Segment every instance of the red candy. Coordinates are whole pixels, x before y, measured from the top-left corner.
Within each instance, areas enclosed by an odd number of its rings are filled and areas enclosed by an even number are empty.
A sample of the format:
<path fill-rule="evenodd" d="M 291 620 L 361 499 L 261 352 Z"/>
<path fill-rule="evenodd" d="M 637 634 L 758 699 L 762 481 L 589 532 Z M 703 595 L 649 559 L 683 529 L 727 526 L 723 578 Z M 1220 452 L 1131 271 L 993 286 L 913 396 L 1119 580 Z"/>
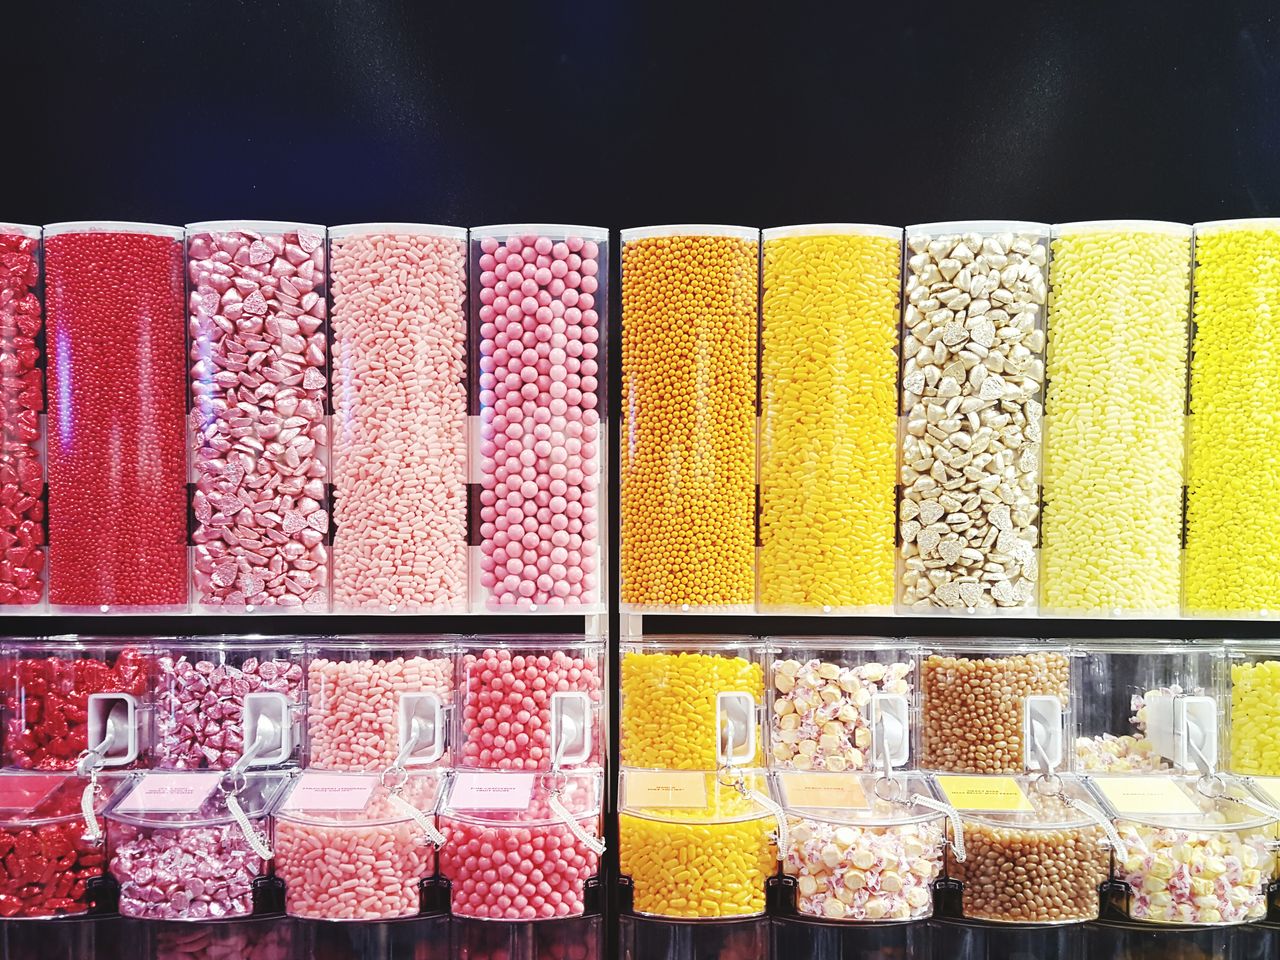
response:
<path fill-rule="evenodd" d="M 126 648 L 111 662 L 86 657 L 84 652 L 72 648 L 67 656 L 21 657 L 10 666 L 11 675 L 6 678 L 4 698 L 6 735 L 5 746 L 9 765 L 25 769 L 50 770 L 72 770 L 78 757 L 87 748 L 89 695 L 95 693 L 127 693 L 141 698 L 148 685 L 149 659 L 137 649 Z"/>
<path fill-rule="evenodd" d="M 0 228 L 0 551 L 0 605 L 36 605 L 42 600 L 44 576 L 44 478 L 40 458 L 40 414 L 43 410 L 43 374 L 39 366 L 41 353 L 35 341 L 43 326 L 43 311 L 36 292 L 39 278 L 38 239 Z"/>
<path fill-rule="evenodd" d="M 182 241 L 174 237 L 135 232 L 78 232 L 47 235 L 45 243 L 49 358 L 49 600 L 54 605 L 183 606 L 187 599 L 187 508 L 185 437 L 185 318 Z M 37 524 L 29 532 L 16 536 L 20 545 L 35 543 Z M 7 519 L 0 505 L 0 527 Z"/>

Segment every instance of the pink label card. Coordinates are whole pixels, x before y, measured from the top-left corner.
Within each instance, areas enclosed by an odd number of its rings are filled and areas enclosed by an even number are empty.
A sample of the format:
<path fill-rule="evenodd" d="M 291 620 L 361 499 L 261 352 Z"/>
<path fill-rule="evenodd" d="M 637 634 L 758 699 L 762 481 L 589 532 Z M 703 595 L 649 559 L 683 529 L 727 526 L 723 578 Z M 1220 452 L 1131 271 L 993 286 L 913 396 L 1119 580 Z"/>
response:
<path fill-rule="evenodd" d="M 288 810 L 329 811 L 359 811 L 365 809 L 380 780 L 377 775 L 361 775 L 333 774 L 314 771 L 307 771 L 302 774 L 283 809 Z"/>
<path fill-rule="evenodd" d="M 162 773 L 150 772 L 144 775 L 116 809 L 123 813 L 146 813 L 150 812 L 187 813 L 197 811 L 217 786 L 223 775 L 220 771 L 194 773 L 190 772 Z"/>
<path fill-rule="evenodd" d="M 531 800 L 535 782 L 536 774 L 459 772 L 455 774 L 455 780 L 450 796 L 449 806 L 459 811 L 519 811 L 527 809 Z"/>

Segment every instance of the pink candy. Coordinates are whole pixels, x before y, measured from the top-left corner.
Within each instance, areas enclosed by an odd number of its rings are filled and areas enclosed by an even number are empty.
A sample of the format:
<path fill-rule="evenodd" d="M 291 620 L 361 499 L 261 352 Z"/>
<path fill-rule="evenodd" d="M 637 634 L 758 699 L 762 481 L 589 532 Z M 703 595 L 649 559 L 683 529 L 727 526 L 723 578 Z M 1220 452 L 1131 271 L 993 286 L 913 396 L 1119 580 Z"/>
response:
<path fill-rule="evenodd" d="M 548 769 L 551 765 L 551 696 L 558 692 L 581 692 L 588 696 L 592 709 L 591 751 L 586 763 L 598 763 L 600 739 L 598 708 L 601 697 L 601 668 L 598 657 L 571 654 L 564 651 L 522 653 L 518 650 L 499 648 L 465 656 L 462 696 L 462 748 L 459 766 L 493 769 Z"/>
<path fill-rule="evenodd" d="M 189 330 L 196 487 L 192 505 L 196 520 L 194 578 L 197 604 L 327 608 L 329 516 L 326 507 L 325 415 L 326 357 L 323 235 L 300 227 L 270 234 L 244 230 L 192 233 L 188 245 L 188 272 L 191 285 Z"/>
<path fill-rule="evenodd" d="M 333 466 L 336 532 L 333 548 L 333 597 L 337 609 L 464 610 L 467 602 L 466 245 L 462 238 L 397 234 L 336 236 L 331 251 L 334 405 Z"/>
<path fill-rule="evenodd" d="M 576 236 L 561 240 L 531 233 L 480 239 L 479 275 L 481 460 L 481 584 L 488 591 L 490 608 L 580 607 L 598 602 L 600 436 L 598 345 L 602 304 L 598 305 L 599 244 Z"/>
<path fill-rule="evenodd" d="M 252 884 L 265 870 L 264 861 L 255 853 L 237 824 L 230 823 L 213 826 L 169 829 L 150 829 L 112 822 L 110 842 L 112 848 L 111 871 L 120 884 L 119 908 L 121 915 L 149 919 L 211 920 L 251 915 L 253 908 Z"/>
<path fill-rule="evenodd" d="M 146 925 L 152 950 L 138 949 L 138 956 L 150 956 L 157 960 L 289 960 L 293 955 L 291 926 L 273 918 L 225 924 L 195 924 L 179 922 L 154 922 Z"/>

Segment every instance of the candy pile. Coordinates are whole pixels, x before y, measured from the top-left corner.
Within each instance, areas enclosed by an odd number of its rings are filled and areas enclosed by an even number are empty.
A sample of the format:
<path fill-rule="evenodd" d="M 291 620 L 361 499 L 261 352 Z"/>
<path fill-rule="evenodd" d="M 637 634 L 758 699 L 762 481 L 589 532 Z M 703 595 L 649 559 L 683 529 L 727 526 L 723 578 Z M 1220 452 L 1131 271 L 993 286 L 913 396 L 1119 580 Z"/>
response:
<path fill-rule="evenodd" d="M 332 455 L 334 488 L 333 598 L 335 609 L 452 610 L 464 607 L 467 599 L 466 298 L 466 244 L 462 238 L 394 233 L 335 236 L 331 243 L 334 426 Z"/>
<path fill-rule="evenodd" d="M 847 770 L 862 770 L 872 766 L 868 754 L 872 740 L 869 703 L 877 692 L 905 696 L 911 691 L 907 678 L 912 670 L 912 663 L 867 663 L 849 667 L 815 658 L 804 662 L 791 659 L 777 661 L 773 667 L 774 694 L 770 736 L 773 765 L 782 769 Z"/>
<path fill-rule="evenodd" d="M 552 763 L 551 696 L 558 692 L 579 692 L 588 695 L 592 712 L 591 753 L 585 763 L 599 762 L 601 740 L 598 713 L 602 684 L 598 656 L 560 650 L 522 653 L 519 649 L 498 648 L 485 650 L 481 655 L 465 654 L 463 666 L 461 745 L 460 766 L 496 769 L 548 769 Z"/>
<path fill-rule="evenodd" d="M 10 765 L 24 769 L 67 770 L 74 768 L 78 756 L 87 748 L 88 728 L 87 708 L 89 696 L 95 693 L 123 693 L 142 698 L 149 684 L 150 659 L 138 649 L 127 647 L 110 662 L 71 648 L 67 656 L 21 657 L 13 664 L 13 682 L 5 685 L 5 749 Z"/>
<path fill-rule="evenodd" d="M 260 692 L 282 693 L 290 703 L 300 702 L 303 670 L 300 665 L 281 659 L 246 658 L 238 665 L 204 659 L 191 660 L 185 654 L 160 656 L 156 659 L 155 748 L 156 767 L 180 769 L 227 769 L 238 760 L 244 748 L 242 717 L 245 695 Z"/>
<path fill-rule="evenodd" d="M 32 918 L 84 913 L 89 907 L 88 882 L 103 875 L 106 862 L 104 845 L 85 839 L 85 824 L 79 811 L 83 784 L 70 781 L 53 793 L 41 807 L 40 816 L 49 820 L 40 826 L 0 825 L 0 918 Z"/>
<path fill-rule="evenodd" d="M 1118 878 L 1130 886 L 1129 914 L 1132 919 L 1158 923 L 1213 924 L 1242 922 L 1262 918 L 1267 912 L 1265 885 L 1272 879 L 1276 856 L 1270 849 L 1263 830 L 1198 830 L 1155 827 L 1121 820 L 1116 825 L 1130 855 L 1118 864 Z"/>
<path fill-rule="evenodd" d="M 600 312 L 596 302 L 600 269 L 598 243 L 578 236 L 558 237 L 526 233 L 480 239 L 479 276 L 481 448 L 481 583 L 489 592 L 489 608 L 575 607 L 594 603 L 598 597 L 600 548 L 599 511 L 601 457 L 599 371 Z"/>
<path fill-rule="evenodd" d="M 1046 247 L 1038 235 L 1022 232 L 973 233 L 910 236 L 903 338 L 902 410 L 907 421 L 901 449 L 901 535 L 902 605 L 916 610 L 1033 607 L 1036 600 L 1040 449 L 1042 408 Z"/>
<path fill-rule="evenodd" d="M 39 418 L 44 409 L 44 387 L 40 348 L 36 339 L 43 330 L 43 309 L 36 293 L 40 270 L 37 255 L 39 244 L 38 237 L 12 233 L 0 225 L 0 465 L 0 605 L 33 605 L 43 598 L 45 533 L 44 476 L 40 456 L 41 427 Z"/>
<path fill-rule="evenodd" d="M 1118 735 L 1104 733 L 1098 736 L 1077 738 L 1075 745 L 1077 768 L 1086 773 L 1102 772 L 1115 773 L 1150 772 L 1172 770 L 1172 765 L 1155 751 L 1154 745 L 1146 737 L 1146 704 L 1151 698 L 1159 696 L 1179 696 L 1183 689 L 1177 684 L 1170 687 L 1147 691 L 1145 695 L 1133 694 L 1131 700 L 1133 734 Z"/>
<path fill-rule="evenodd" d="M 452 703 L 453 663 L 448 657 L 399 656 L 385 659 L 334 659 L 313 656 L 308 667 L 308 707 L 309 767 L 349 771 L 383 769 L 393 764 L 401 748 L 399 706 L 402 693 L 434 693 L 444 707 Z M 448 763 L 446 754 L 440 762 Z"/>
<path fill-rule="evenodd" d="M 622 554 L 622 601 L 631 605 L 750 605 L 754 596 L 758 249 L 755 230 L 729 228 L 719 235 L 634 238 L 624 243 L 622 254 L 622 405 L 626 412 L 621 449 Z"/>
<path fill-rule="evenodd" d="M 833 920 L 892 921 L 923 918 L 932 914 L 932 882 L 941 873 L 943 833 L 940 820 L 917 824 L 859 827 L 793 816 L 789 818 L 790 842 L 783 865 L 784 874 L 798 878 L 797 909 L 801 914 Z"/>
<path fill-rule="evenodd" d="M 234 823 L 174 828 L 143 828 L 113 820 L 109 822 L 109 841 L 112 853 L 110 870 L 120 884 L 119 908 L 121 915 L 146 919 L 212 920 L 248 916 L 253 912 L 252 882 L 265 871 L 265 863 L 247 841 L 240 826 Z"/>
<path fill-rule="evenodd" d="M 191 502 L 196 521 L 193 577 L 198 604 L 327 608 L 329 516 L 325 504 L 327 429 L 325 422 L 326 351 L 324 234 L 301 229 L 268 234 L 247 229 L 191 233 L 189 241 L 192 428 L 195 435 L 196 491 Z"/>
<path fill-rule="evenodd" d="M 1280 726 L 1275 722 L 1280 713 L 1280 659 L 1258 659 L 1252 662 L 1236 663 L 1231 666 L 1231 770 L 1239 774 L 1273 776 L 1280 775 Z"/>

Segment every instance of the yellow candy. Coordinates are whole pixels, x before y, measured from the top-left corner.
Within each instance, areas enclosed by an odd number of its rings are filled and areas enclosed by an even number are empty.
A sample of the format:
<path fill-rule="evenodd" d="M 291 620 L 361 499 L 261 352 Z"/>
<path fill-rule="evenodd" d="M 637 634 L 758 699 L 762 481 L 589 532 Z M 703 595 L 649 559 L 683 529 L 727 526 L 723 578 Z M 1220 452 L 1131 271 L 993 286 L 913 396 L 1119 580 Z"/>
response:
<path fill-rule="evenodd" d="M 1231 669 L 1232 681 L 1231 706 L 1231 767 L 1235 773 L 1265 776 L 1280 776 L 1280 660 L 1263 660 L 1259 662 L 1234 664 Z"/>
<path fill-rule="evenodd" d="M 1276 494 L 1275 454 L 1280 445 L 1280 394 L 1271 388 L 1275 351 L 1280 342 L 1280 228 L 1242 224 L 1199 233 L 1196 240 L 1195 303 L 1196 330 L 1191 375 L 1190 453 L 1188 466 L 1186 570 L 1186 604 L 1189 611 L 1210 614 L 1280 612 L 1280 557 L 1273 548 L 1274 529 L 1280 524 L 1280 500 Z"/>
<path fill-rule="evenodd" d="M 763 671 L 761 665 L 737 656 L 722 656 L 694 653 L 665 653 L 625 652 L 621 663 L 621 757 L 623 765 L 644 768 L 711 770 L 717 767 L 717 695 L 722 692 L 747 692 L 758 702 L 763 702 Z M 762 765 L 761 737 L 756 736 L 757 752 L 751 765 Z"/>
<path fill-rule="evenodd" d="M 1190 235 L 1151 227 L 1114 227 L 1095 232 L 1075 230 L 1052 241 L 1042 540 L 1042 604 L 1047 613 L 1095 614 L 1111 612 L 1177 614 L 1180 608 L 1183 462 L 1190 265 Z"/>
<path fill-rule="evenodd" d="M 897 423 L 897 341 L 901 239 L 861 235 L 772 237 L 764 243 L 762 318 L 760 496 L 760 603 L 772 607 L 892 608 L 894 597 L 894 542 Z"/>

